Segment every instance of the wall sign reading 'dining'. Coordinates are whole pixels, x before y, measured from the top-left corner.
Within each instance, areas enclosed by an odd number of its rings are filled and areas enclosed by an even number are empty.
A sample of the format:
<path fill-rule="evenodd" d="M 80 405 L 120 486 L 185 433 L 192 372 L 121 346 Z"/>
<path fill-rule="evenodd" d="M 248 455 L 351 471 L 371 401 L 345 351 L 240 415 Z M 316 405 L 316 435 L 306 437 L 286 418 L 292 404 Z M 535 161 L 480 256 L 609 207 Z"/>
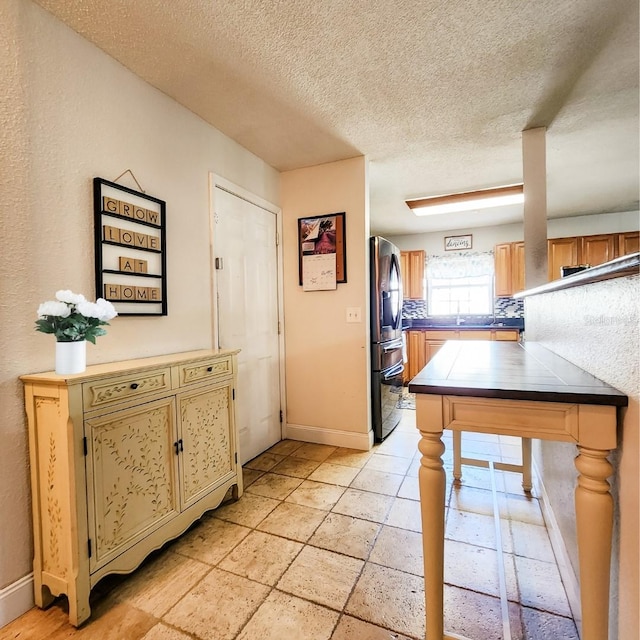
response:
<path fill-rule="evenodd" d="M 167 315 L 166 248 L 166 202 L 97 177 L 94 180 L 94 225 L 96 274 L 96 295 L 112 302 L 120 315 Z"/>
<path fill-rule="evenodd" d="M 472 248 L 472 236 L 470 233 L 469 235 L 451 236 L 444 238 L 444 247 L 445 251 L 458 250 L 464 250 Z"/>

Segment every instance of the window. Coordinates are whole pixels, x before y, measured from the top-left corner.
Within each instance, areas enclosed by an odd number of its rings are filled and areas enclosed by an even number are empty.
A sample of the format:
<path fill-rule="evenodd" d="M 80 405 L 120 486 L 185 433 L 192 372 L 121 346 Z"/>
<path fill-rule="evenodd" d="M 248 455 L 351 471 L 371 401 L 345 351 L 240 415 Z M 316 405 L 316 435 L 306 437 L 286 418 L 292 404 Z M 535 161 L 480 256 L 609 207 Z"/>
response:
<path fill-rule="evenodd" d="M 466 252 L 443 256 L 430 256 L 427 261 L 426 275 L 427 281 L 428 315 L 485 315 L 493 313 L 493 292 L 494 262 L 492 252 L 470 254 Z"/>

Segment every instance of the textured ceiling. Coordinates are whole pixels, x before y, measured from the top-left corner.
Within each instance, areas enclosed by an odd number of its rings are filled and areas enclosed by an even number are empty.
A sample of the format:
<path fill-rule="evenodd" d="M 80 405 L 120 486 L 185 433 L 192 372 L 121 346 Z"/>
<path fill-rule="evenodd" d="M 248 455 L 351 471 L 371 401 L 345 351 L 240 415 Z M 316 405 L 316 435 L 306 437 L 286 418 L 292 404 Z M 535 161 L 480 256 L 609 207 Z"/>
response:
<path fill-rule="evenodd" d="M 530 127 L 547 126 L 547 169 L 549 218 L 638 208 L 639 179 L 638 0 L 307 0 L 173 0 L 35 0 L 40 5 L 137 74 L 281 171 L 365 154 L 370 160 L 372 233 L 410 233 L 521 221 L 522 208 L 418 218 L 404 205 L 404 199 L 497 186 L 522 181 L 521 131 Z"/>

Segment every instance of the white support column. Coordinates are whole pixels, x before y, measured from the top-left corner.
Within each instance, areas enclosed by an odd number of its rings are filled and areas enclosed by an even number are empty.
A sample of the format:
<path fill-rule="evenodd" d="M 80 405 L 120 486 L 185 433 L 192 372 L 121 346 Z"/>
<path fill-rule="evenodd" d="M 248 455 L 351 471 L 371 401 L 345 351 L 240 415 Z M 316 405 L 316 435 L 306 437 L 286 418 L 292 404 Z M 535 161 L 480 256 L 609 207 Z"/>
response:
<path fill-rule="evenodd" d="M 524 202 L 525 281 L 525 289 L 529 289 L 548 282 L 547 235 L 546 167 L 546 127 L 540 127 L 522 131 Z"/>

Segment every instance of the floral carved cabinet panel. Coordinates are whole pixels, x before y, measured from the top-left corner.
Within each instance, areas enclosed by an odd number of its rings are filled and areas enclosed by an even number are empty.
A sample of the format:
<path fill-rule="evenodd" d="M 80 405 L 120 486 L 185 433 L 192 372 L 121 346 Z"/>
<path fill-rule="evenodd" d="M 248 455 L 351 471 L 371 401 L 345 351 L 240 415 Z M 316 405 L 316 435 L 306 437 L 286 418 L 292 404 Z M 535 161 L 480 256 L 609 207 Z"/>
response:
<path fill-rule="evenodd" d="M 173 444 L 176 439 L 174 415 L 175 398 L 166 399 L 85 421 L 90 447 L 87 463 L 88 469 L 89 517 L 90 539 L 95 540 L 94 551 L 91 556 L 91 569 L 97 569 L 179 513 L 176 467 L 177 462 Z"/>
<path fill-rule="evenodd" d="M 230 409 L 232 405 L 232 387 L 228 383 L 215 389 L 179 395 L 181 469 L 181 498 L 183 506 L 187 506 L 234 473 L 234 454 L 230 440 Z"/>
<path fill-rule="evenodd" d="M 105 574 L 131 572 L 154 550 L 186 531 L 205 512 L 218 507 L 230 489 L 236 499 L 242 494 L 242 467 L 238 464 L 237 435 L 234 413 L 237 350 L 213 351 L 205 350 L 93 366 L 78 374 L 60 376 L 52 372 L 22 376 L 29 430 L 34 544 L 34 597 L 36 605 L 44 608 L 58 595 L 68 596 L 70 622 L 77 627 L 90 617 L 89 592 Z"/>

